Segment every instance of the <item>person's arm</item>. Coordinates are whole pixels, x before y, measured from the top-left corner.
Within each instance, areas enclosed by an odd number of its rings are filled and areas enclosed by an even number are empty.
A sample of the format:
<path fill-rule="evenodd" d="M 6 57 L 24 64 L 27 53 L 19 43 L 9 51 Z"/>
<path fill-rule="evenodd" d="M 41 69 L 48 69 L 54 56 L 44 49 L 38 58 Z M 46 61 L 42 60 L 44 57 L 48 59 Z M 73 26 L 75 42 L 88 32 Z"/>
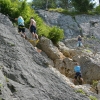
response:
<path fill-rule="evenodd" d="M 36 22 L 33 18 L 33 24 L 36 28 Z"/>
<path fill-rule="evenodd" d="M 30 29 L 30 28 L 32 24 L 32 20 L 30 20 L 29 31 Z"/>
<path fill-rule="evenodd" d="M 15 18 L 15 20 L 18 20 L 18 18 Z"/>

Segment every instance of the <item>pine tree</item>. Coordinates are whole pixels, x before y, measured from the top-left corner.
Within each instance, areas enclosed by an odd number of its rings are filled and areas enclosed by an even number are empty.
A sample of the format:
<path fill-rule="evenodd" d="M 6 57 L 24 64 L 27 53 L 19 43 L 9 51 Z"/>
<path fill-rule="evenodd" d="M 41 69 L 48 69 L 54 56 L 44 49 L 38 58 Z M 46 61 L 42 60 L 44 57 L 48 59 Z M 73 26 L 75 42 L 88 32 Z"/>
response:
<path fill-rule="evenodd" d="M 76 11 L 81 12 L 88 12 L 88 10 L 92 10 L 95 4 L 90 1 L 92 0 L 72 0 L 72 4 L 74 7 Z"/>

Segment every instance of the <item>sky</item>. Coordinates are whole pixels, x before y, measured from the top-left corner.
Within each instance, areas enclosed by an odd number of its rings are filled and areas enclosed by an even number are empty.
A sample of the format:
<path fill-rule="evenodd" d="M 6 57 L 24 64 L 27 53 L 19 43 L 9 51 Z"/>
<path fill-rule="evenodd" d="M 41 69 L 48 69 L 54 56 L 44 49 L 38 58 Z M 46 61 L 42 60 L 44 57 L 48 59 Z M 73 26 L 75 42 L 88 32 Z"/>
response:
<path fill-rule="evenodd" d="M 94 2 L 96 2 L 97 7 L 99 4 L 99 0 L 94 0 Z"/>
<path fill-rule="evenodd" d="M 27 2 L 31 2 L 33 0 L 27 0 Z"/>

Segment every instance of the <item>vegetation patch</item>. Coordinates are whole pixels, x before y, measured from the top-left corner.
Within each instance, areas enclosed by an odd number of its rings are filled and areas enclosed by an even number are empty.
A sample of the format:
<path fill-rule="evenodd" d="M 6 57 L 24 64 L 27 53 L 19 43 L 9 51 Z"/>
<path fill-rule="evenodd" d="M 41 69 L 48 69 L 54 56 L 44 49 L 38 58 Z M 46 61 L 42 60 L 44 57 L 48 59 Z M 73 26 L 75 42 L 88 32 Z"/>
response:
<path fill-rule="evenodd" d="M 88 48 L 86 49 L 84 49 L 83 52 L 92 53 L 92 51 Z"/>
<path fill-rule="evenodd" d="M 85 93 L 82 89 L 78 89 L 77 91 L 76 89 L 76 93 L 80 93 L 85 94 Z"/>
<path fill-rule="evenodd" d="M 1 89 L 2 85 L 0 82 L 0 87 Z"/>
<path fill-rule="evenodd" d="M 92 100 L 99 100 L 94 96 L 89 96 L 89 99 Z"/>
<path fill-rule="evenodd" d="M 6 15 L 9 15 L 9 17 L 14 23 L 15 26 L 15 22 L 16 24 L 17 26 L 17 22 L 14 21 L 16 20 L 14 19 L 20 16 L 21 16 L 23 17 L 25 21 L 25 25 L 28 29 L 29 25 L 31 16 L 32 17 L 36 20 L 37 26 L 37 34 L 40 36 L 44 36 L 52 40 L 52 42 L 56 43 L 64 38 L 64 34 L 63 30 L 56 26 L 57 27 L 51 27 L 45 24 L 41 17 L 37 16 L 39 15 L 35 13 L 34 9 L 32 9 L 28 3 L 27 4 L 26 0 L 20 0 L 22 1 L 16 0 L 0 0 L 0 12 Z M 14 44 L 10 44 L 10 46 L 15 46 Z"/>
<path fill-rule="evenodd" d="M 9 82 L 8 78 L 5 76 L 6 82 Z"/>

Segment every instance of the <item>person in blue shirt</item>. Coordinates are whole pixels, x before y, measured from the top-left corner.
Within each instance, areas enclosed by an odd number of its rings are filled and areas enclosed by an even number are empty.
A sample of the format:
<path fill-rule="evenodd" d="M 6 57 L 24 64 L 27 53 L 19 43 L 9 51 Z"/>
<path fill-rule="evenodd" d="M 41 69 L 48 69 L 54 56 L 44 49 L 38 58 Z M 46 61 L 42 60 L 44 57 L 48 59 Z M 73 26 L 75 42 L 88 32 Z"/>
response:
<path fill-rule="evenodd" d="M 25 30 L 24 19 L 23 20 L 22 16 L 20 16 L 17 18 L 14 19 L 18 21 L 18 31 L 21 35 L 21 36 L 25 38 L 26 34 L 25 36 Z"/>
<path fill-rule="evenodd" d="M 77 79 L 78 75 L 83 84 L 83 80 L 81 72 L 81 68 L 78 63 L 76 63 L 74 69 L 75 75 L 74 79 L 74 83 L 76 83 Z"/>

